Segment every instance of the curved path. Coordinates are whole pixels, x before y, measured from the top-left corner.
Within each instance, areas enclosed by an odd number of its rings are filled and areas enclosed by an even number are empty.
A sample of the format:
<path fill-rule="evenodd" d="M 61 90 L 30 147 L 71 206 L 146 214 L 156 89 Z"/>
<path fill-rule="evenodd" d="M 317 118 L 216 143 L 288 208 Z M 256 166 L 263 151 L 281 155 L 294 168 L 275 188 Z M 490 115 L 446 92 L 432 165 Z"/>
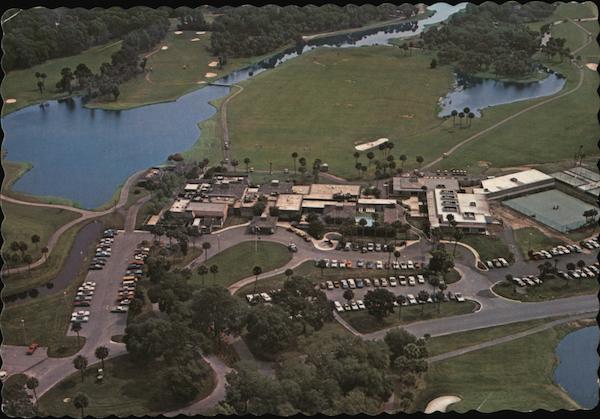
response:
<path fill-rule="evenodd" d="M 240 89 L 234 93 L 230 95 L 222 102 L 220 112 L 220 120 L 222 132 L 222 139 L 221 143 L 223 156 L 224 159 L 228 159 L 228 163 L 226 165 L 228 170 L 232 170 L 233 166 L 231 164 L 231 155 L 230 151 L 231 147 L 229 137 L 228 127 L 227 120 L 227 106 L 230 100 L 242 92 L 245 88 L 235 83 L 232 87 L 237 87 Z M 224 146 L 229 143 L 229 147 Z"/>
<path fill-rule="evenodd" d="M 525 113 L 538 108 L 546 104 L 572 94 L 579 90 L 583 84 L 584 78 L 584 73 L 583 68 L 573 62 L 573 64 L 578 68 L 580 75 L 578 83 L 575 87 L 568 91 L 535 104 L 521 110 L 496 123 L 489 127 L 480 131 L 457 144 L 444 153 L 444 155 L 421 167 L 424 169 L 430 168 L 452 154 L 463 146 L 474 140 L 499 127 Z M 572 52 L 573 56 L 581 50 L 590 44 L 594 40 L 589 36 L 584 44 Z M 571 19 L 567 19 L 590 35 L 591 33 Z"/>
<path fill-rule="evenodd" d="M 50 237 L 45 247 L 48 247 L 48 255 L 39 259 L 34 262 L 29 266 L 23 266 L 15 268 L 8 268 L 1 270 L 4 275 L 28 271 L 38 267 L 45 263 L 47 256 L 52 252 L 61 236 L 68 230 L 75 225 L 85 221 L 106 215 L 118 209 L 122 208 L 126 205 L 131 187 L 134 185 L 140 175 L 146 171 L 145 169 L 135 173 L 129 177 L 121 189 L 117 203 L 113 206 L 107 209 L 101 211 L 97 211 L 82 209 L 66 205 L 24 201 L 0 194 L 0 200 L 22 205 L 60 209 L 66 210 L 80 214 L 80 217 L 63 225 L 54 232 Z M 135 216 L 133 222 L 135 226 Z"/>

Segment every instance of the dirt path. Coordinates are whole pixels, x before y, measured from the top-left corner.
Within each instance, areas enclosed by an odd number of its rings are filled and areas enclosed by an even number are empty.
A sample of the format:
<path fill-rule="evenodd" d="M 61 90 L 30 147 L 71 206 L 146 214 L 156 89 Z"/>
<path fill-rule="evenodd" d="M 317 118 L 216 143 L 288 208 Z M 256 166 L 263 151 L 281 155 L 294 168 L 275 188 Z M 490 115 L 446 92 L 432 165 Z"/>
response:
<path fill-rule="evenodd" d="M 515 113 L 500 121 L 485 129 L 480 131 L 457 144 L 444 153 L 442 156 L 423 166 L 423 170 L 432 167 L 444 159 L 444 155 L 449 156 L 462 147 L 472 141 L 516 118 L 528 112 L 544 105 L 572 94 L 579 90 L 583 84 L 584 78 L 584 73 L 582 67 L 573 62 L 573 64 L 578 68 L 580 75 L 578 83 L 573 89 L 530 106 Z M 581 50 L 590 44 L 593 40 L 589 35 L 586 41 L 586 42 L 571 53 L 575 55 Z M 571 19 L 567 19 L 590 35 L 591 33 Z"/>
<path fill-rule="evenodd" d="M 231 158 L 230 147 L 225 146 L 230 144 L 228 128 L 227 119 L 227 106 L 230 100 L 234 98 L 245 89 L 241 86 L 236 84 L 232 86 L 239 87 L 239 90 L 232 94 L 227 97 L 222 103 L 220 109 L 221 116 L 220 120 L 222 132 L 222 144 L 221 142 L 223 157 L 225 159 L 229 162 L 226 165 L 230 171 L 232 169 L 231 162 Z"/>

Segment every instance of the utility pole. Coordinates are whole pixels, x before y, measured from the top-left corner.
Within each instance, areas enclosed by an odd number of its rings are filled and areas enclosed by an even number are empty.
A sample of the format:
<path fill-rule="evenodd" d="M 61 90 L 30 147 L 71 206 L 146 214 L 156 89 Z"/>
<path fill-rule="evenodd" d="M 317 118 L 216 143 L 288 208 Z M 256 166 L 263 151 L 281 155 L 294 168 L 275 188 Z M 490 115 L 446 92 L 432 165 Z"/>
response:
<path fill-rule="evenodd" d="M 21 319 L 22 330 L 23 332 L 24 343 L 27 347 L 27 343 L 28 341 L 26 336 L 25 325 L 25 320 L 23 319 Z"/>
<path fill-rule="evenodd" d="M 272 173 L 272 162 L 270 162 L 269 165 L 270 165 L 269 172 L 270 176 Z"/>

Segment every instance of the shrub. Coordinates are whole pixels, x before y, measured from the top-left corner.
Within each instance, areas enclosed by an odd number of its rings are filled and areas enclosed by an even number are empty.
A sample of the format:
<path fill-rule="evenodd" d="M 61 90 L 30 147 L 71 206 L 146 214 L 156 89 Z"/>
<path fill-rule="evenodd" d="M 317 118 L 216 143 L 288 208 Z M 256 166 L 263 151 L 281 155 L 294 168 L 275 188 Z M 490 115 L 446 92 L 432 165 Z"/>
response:
<path fill-rule="evenodd" d="M 46 288 L 48 289 L 52 289 L 54 286 L 53 282 L 49 282 L 47 283 L 46 284 Z"/>
<path fill-rule="evenodd" d="M 28 290 L 28 294 L 31 298 L 35 298 L 39 295 L 39 291 L 35 288 Z"/>

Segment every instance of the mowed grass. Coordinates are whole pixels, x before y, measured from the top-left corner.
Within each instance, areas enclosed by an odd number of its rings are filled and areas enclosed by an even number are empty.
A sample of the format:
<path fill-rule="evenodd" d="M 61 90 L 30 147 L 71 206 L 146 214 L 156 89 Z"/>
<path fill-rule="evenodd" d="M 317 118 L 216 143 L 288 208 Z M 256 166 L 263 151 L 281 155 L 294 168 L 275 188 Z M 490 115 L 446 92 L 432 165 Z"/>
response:
<path fill-rule="evenodd" d="M 514 235 L 518 245 L 523 255 L 527 258 L 529 250 L 536 251 L 543 250 L 547 250 L 551 248 L 564 243 L 560 240 L 546 235 L 538 229 L 533 227 L 526 227 L 514 230 Z"/>
<path fill-rule="evenodd" d="M 492 288 L 494 292 L 506 298 L 512 299 L 524 302 L 535 302 L 546 301 L 575 296 L 582 295 L 595 294 L 599 292 L 599 287 L 597 277 L 576 279 L 570 279 L 568 282 L 561 278 L 552 278 L 544 279 L 542 285 L 531 287 L 525 287 L 525 293 L 515 292 L 515 287 L 522 292 L 523 287 L 519 287 L 510 283 L 503 281 L 497 284 Z"/>
<path fill-rule="evenodd" d="M 79 218 L 79 214 L 62 209 L 29 206 L 11 203 L 6 201 L 2 201 L 1 205 L 4 216 L 4 220 L 1 228 L 4 241 L 2 248 L 2 252 L 12 252 L 9 246 L 13 241 L 24 242 L 28 245 L 28 249 L 25 253 L 30 254 L 34 262 L 42 257 L 41 250 L 47 243 L 51 235 L 61 226 L 75 219 Z M 30 241 L 33 234 L 39 235 L 40 239 L 39 243 L 34 244 Z M 16 252 L 19 256 L 21 252 Z M 23 261 L 18 264 L 22 265 Z"/>
<path fill-rule="evenodd" d="M 85 410 L 86 416 L 103 417 L 114 415 L 121 417 L 134 416 L 143 416 L 151 412 L 159 412 L 166 411 L 180 407 L 175 403 L 162 403 L 157 392 L 162 384 L 161 375 L 167 367 L 164 361 L 155 361 L 148 364 L 137 365 L 129 354 L 105 361 L 104 379 L 100 382 L 96 381 L 97 369 L 101 367 L 99 363 L 89 367 L 85 374 L 85 379 L 82 383 L 80 373 L 76 371 L 69 377 L 60 382 L 39 399 L 39 408 L 44 416 L 62 417 L 63 416 L 76 417 L 80 416 L 80 410 L 74 407 L 72 400 L 77 393 L 85 393 L 89 399 L 89 405 Z M 197 383 L 200 390 L 197 400 L 201 399 L 210 393 L 214 387 L 215 379 L 214 374 L 210 368 L 206 377 L 202 382 Z"/>
<path fill-rule="evenodd" d="M 561 16 L 575 19 L 580 18 L 588 18 L 593 17 L 598 15 L 598 8 L 592 1 L 580 2 L 582 3 L 572 2 L 567 3 L 565 2 L 559 2 L 555 14 Z"/>
<path fill-rule="evenodd" d="M 498 238 L 493 236 L 477 235 L 465 235 L 460 241 L 474 248 L 479 254 L 482 261 L 490 260 L 501 257 L 509 260 L 510 249 L 508 247 L 503 241 Z"/>
<path fill-rule="evenodd" d="M 394 312 L 380 322 L 366 310 L 347 312 L 342 313 L 341 316 L 345 320 L 356 330 L 361 333 L 369 333 L 392 327 L 419 321 L 454 316 L 471 313 L 478 308 L 479 304 L 471 300 L 467 300 L 461 303 L 455 301 L 441 302 L 439 314 L 437 303 L 428 303 L 402 307 L 400 314 L 397 306 Z"/>
<path fill-rule="evenodd" d="M 433 356 L 472 346 L 482 343 L 528 330 L 558 319 L 560 317 L 550 317 L 552 318 L 538 319 L 525 321 L 490 327 L 451 334 L 447 335 L 432 337 L 427 340 L 427 348 L 430 356 Z"/>
<path fill-rule="evenodd" d="M 201 286 L 204 281 L 205 285 L 220 285 L 226 287 L 244 278 L 253 276 L 253 267 L 260 266 L 265 273 L 283 266 L 291 260 L 292 254 L 284 245 L 277 243 L 265 241 L 260 241 L 256 243 L 253 241 L 246 241 L 233 246 L 211 257 L 211 255 L 218 251 L 217 246 L 212 247 L 208 252 L 208 259 L 204 264 L 208 268 L 213 265 L 218 266 L 219 272 L 215 275 L 210 273 L 206 274 L 204 279 L 195 270 L 190 280 L 192 284 Z"/>
<path fill-rule="evenodd" d="M 579 408 L 553 381 L 553 372 L 557 362 L 554 352 L 555 347 L 564 336 L 574 329 L 568 325 L 561 325 L 520 339 L 470 353 L 454 358 L 430 364 L 429 369 L 425 376 L 426 388 L 419 394 L 415 403 L 416 409 L 422 411 L 430 400 L 443 395 L 457 395 L 463 400 L 448 407 L 448 411 L 465 412 L 474 409 L 484 412 L 493 412 L 506 409 L 520 411 L 574 409 Z"/>
<path fill-rule="evenodd" d="M 27 69 L 12 71 L 5 75 L 0 90 L 4 99 L 15 98 L 17 103 L 3 105 L 2 116 L 21 108 L 40 101 L 58 98 L 65 94 L 56 92 L 56 84 L 60 78 L 60 71 L 67 66 L 74 70 L 78 64 L 84 63 L 94 72 L 98 72 L 102 62 L 111 62 L 111 55 L 121 49 L 121 41 L 112 41 L 107 44 L 91 48 L 77 55 L 50 60 Z M 42 97 L 37 87 L 36 72 L 47 73 L 45 82 L 46 89 Z"/>
<path fill-rule="evenodd" d="M 386 137 L 395 142 L 397 149 L 403 148 L 405 137 L 437 128 L 441 121 L 436 116 L 436 104 L 439 97 L 445 95 L 452 83 L 451 67 L 441 67 L 434 70 L 428 69 L 432 56 L 416 54 L 409 56 L 398 49 L 386 47 L 319 49 L 289 61 L 276 68 L 260 74 L 244 84 L 244 91 L 228 103 L 228 122 L 234 157 L 240 160 L 248 156 L 257 170 L 267 167 L 272 160 L 275 170 L 292 167 L 291 152 L 296 151 L 310 162 L 317 157 L 328 163 L 332 172 L 346 176 L 355 175 L 353 154 L 355 144 Z M 418 150 L 425 150 L 427 146 L 422 144 Z"/>

